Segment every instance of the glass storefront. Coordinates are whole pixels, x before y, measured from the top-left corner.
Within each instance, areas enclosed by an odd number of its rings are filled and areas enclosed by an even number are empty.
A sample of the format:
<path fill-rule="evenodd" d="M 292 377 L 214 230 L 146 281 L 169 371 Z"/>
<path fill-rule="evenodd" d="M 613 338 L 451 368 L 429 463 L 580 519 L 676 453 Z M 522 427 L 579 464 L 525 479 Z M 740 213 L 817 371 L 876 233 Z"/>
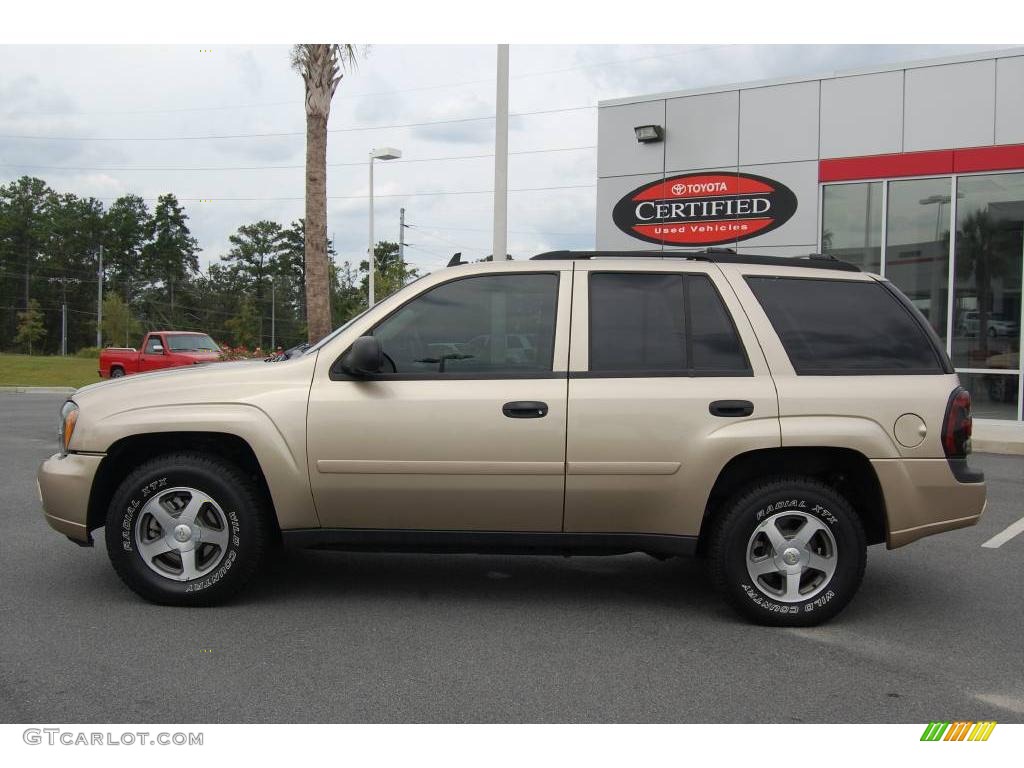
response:
<path fill-rule="evenodd" d="M 942 339 L 946 337 L 949 267 L 950 178 L 890 181 L 888 191 L 885 260 L 885 275 L 906 294 L 927 319 Z"/>
<path fill-rule="evenodd" d="M 855 264 L 865 271 L 879 273 L 881 262 L 882 182 L 867 182 L 863 183 L 826 186 L 823 191 L 824 218 L 827 223 L 823 228 L 822 239 L 823 250 L 842 260 Z"/>
<path fill-rule="evenodd" d="M 1021 365 L 1020 344 L 1024 266 L 1024 172 L 1016 172 L 830 184 L 822 188 L 822 251 L 874 272 L 879 272 L 896 284 L 926 317 L 944 342 L 964 385 L 972 392 L 976 417 L 1013 420 L 1022 419 L 1020 396 Z"/>
<path fill-rule="evenodd" d="M 1021 233 L 1024 220 L 1024 173 L 962 177 L 958 179 L 957 225 L 954 258 L 954 303 L 952 359 L 956 367 L 984 369 L 1019 369 L 1022 270 L 1024 266 L 1024 240 Z"/>

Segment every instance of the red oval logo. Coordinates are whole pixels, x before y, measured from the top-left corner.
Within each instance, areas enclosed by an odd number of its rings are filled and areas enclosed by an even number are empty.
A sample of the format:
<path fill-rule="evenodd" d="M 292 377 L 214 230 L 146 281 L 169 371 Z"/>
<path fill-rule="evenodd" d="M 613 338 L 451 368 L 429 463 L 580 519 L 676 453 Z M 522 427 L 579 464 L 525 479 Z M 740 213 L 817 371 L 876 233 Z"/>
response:
<path fill-rule="evenodd" d="M 739 241 L 760 235 L 779 227 L 791 218 L 797 209 L 797 197 L 788 187 L 774 180 L 750 174 L 720 173 L 693 173 L 674 176 L 644 185 L 630 192 L 615 205 L 612 215 L 614 223 L 624 232 L 639 239 L 660 244 L 706 246 Z"/>

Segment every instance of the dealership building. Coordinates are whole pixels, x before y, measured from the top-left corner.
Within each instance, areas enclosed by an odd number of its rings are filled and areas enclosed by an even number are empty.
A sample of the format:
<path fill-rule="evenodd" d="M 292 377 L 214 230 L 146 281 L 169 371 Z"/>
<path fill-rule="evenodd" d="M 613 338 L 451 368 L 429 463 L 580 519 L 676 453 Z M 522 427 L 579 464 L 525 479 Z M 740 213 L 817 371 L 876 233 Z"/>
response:
<path fill-rule="evenodd" d="M 688 250 L 710 247 L 734 248 L 744 253 L 791 256 L 825 252 L 887 277 L 909 296 L 941 337 L 963 382 L 973 393 L 975 417 L 1021 423 L 1024 400 L 1020 347 L 1024 247 L 1024 48 L 805 78 L 753 83 L 603 101 L 599 105 L 597 248 L 615 250 Z"/>

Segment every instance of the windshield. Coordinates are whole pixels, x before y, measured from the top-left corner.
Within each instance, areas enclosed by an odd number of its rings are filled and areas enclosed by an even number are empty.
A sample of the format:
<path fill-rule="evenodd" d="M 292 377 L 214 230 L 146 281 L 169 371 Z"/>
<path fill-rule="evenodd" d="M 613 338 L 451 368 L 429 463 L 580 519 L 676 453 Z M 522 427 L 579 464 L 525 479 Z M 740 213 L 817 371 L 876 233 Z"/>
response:
<path fill-rule="evenodd" d="M 166 338 L 169 349 L 175 352 L 219 352 L 220 350 L 217 344 L 208 335 L 202 334 L 168 334 Z"/>

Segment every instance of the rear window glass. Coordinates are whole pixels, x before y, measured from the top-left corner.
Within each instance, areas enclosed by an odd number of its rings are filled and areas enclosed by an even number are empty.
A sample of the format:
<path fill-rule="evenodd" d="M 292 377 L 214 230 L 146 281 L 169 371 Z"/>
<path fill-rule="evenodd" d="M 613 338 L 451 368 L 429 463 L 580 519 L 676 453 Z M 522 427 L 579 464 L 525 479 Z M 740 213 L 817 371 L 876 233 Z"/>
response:
<path fill-rule="evenodd" d="M 931 374 L 944 372 L 933 343 L 917 320 L 886 287 L 875 281 L 830 280 L 826 279 L 749 276 L 745 279 L 775 328 L 796 372 L 805 375 Z"/>

